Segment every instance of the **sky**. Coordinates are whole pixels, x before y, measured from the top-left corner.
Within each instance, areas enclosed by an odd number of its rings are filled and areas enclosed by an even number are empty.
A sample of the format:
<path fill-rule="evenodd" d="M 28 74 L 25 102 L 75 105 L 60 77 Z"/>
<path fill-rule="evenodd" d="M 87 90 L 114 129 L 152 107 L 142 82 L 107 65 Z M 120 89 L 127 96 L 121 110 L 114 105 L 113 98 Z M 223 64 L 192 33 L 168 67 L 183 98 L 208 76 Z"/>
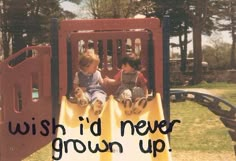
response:
<path fill-rule="evenodd" d="M 85 1 L 82 1 L 80 5 L 77 5 L 73 3 L 67 1 L 63 1 L 61 4 L 61 5 L 64 9 L 65 10 L 70 11 L 77 15 L 77 19 L 88 19 L 90 18 L 90 14 L 89 13 L 86 9 L 86 6 Z"/>

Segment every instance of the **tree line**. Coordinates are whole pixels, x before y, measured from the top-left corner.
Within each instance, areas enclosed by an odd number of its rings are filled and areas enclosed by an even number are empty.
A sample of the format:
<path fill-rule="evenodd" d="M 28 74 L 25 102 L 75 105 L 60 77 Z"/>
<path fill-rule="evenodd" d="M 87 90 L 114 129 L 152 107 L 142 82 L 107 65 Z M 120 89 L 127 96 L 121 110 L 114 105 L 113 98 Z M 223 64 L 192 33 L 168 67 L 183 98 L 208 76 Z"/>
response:
<path fill-rule="evenodd" d="M 186 69 L 187 49 L 187 44 L 192 41 L 193 45 L 194 68 L 193 71 L 193 83 L 199 83 L 202 79 L 202 35 L 211 35 L 213 31 L 228 31 L 232 37 L 230 60 L 230 68 L 236 68 L 235 48 L 236 40 L 236 4 L 235 0 L 155 0 L 85 0 L 87 9 L 94 19 L 107 18 L 125 18 L 132 17 L 138 14 L 146 15 L 144 17 L 158 17 L 161 21 L 165 15 L 169 15 L 170 19 L 170 36 L 177 36 L 179 40 L 177 44 L 171 44 L 179 47 L 181 55 L 181 70 L 183 73 Z M 11 51 L 13 53 L 28 45 L 35 45 L 41 43 L 48 43 L 50 40 L 50 24 L 51 18 L 65 19 L 77 17 L 72 12 L 64 11 L 60 4 L 64 1 L 62 0 L 0 0 L 0 5 L 1 9 L 0 16 L 1 45 L 3 49 L 4 57 L 5 58 L 9 56 Z M 74 3 L 80 4 L 82 0 L 69 0 Z M 192 40 L 187 37 L 190 32 L 192 35 Z"/>
<path fill-rule="evenodd" d="M 48 43 L 50 38 L 50 22 L 52 18 L 64 19 L 67 18 L 73 18 L 77 16 L 72 13 L 67 11 L 64 11 L 60 4 L 63 1 L 57 0 L 0 0 L 0 20 L 1 44 L 3 51 L 4 58 L 6 58 L 12 53 L 14 53 L 25 47 L 39 44 L 44 43 Z M 73 0 L 74 3 L 80 3 L 80 0 Z"/>

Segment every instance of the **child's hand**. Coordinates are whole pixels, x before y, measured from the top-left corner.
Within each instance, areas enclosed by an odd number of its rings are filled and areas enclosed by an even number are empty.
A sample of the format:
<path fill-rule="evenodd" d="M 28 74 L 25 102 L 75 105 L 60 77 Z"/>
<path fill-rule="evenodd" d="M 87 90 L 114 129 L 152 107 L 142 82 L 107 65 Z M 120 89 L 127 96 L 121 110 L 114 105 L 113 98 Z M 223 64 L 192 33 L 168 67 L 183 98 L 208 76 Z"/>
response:
<path fill-rule="evenodd" d="M 107 76 L 105 76 L 104 81 L 105 86 L 106 85 L 110 84 L 108 85 L 116 85 L 120 83 L 120 82 L 114 79 L 112 79 Z"/>
<path fill-rule="evenodd" d="M 103 80 L 104 85 L 110 84 L 109 83 L 110 78 L 108 76 L 105 76 L 105 78 Z"/>

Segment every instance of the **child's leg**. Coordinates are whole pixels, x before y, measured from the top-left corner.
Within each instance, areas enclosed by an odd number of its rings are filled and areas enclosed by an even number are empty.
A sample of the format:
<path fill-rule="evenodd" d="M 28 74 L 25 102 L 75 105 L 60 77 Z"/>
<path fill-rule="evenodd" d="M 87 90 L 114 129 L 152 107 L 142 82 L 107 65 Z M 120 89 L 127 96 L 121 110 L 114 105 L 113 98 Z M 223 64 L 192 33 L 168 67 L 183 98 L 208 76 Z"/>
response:
<path fill-rule="evenodd" d="M 119 99 L 121 102 L 125 100 L 133 98 L 132 97 L 132 93 L 130 89 L 126 89 L 122 91 L 119 96 Z"/>
<path fill-rule="evenodd" d="M 132 112 L 132 94 L 131 90 L 127 89 L 124 90 L 120 93 L 119 98 L 124 105 L 125 109 L 125 113 L 128 115 L 130 115 Z"/>
<path fill-rule="evenodd" d="M 87 92 L 83 92 L 83 90 L 82 89 L 78 87 L 78 88 L 75 89 L 74 94 L 77 100 L 78 105 L 80 105 L 82 107 L 86 107 L 88 105 L 89 101 L 89 94 L 88 96 Z"/>
<path fill-rule="evenodd" d="M 134 104 L 133 112 L 136 114 L 140 113 L 143 109 L 144 108 L 145 108 L 147 104 L 147 100 L 145 96 L 145 93 L 143 89 L 139 87 L 134 87 L 133 90 L 133 99 L 135 103 Z"/>
<path fill-rule="evenodd" d="M 97 115 L 101 113 L 102 110 L 106 100 L 107 95 L 106 94 L 104 91 L 98 90 L 100 91 L 94 91 L 92 94 L 92 98 L 91 96 L 92 102 L 91 104 L 95 114 Z"/>

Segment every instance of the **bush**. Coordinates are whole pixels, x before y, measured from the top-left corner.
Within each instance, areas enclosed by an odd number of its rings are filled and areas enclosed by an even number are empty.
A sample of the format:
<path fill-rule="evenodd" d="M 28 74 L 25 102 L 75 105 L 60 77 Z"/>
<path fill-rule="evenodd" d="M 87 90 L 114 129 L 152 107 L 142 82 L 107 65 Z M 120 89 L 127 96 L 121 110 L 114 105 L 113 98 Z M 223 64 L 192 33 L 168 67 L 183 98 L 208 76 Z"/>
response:
<path fill-rule="evenodd" d="M 208 64 L 209 69 L 218 70 L 229 69 L 230 67 L 230 52 L 231 48 L 230 44 L 226 43 L 218 43 L 220 44 L 216 44 L 213 46 L 204 46 L 203 49 L 203 56 L 205 61 L 209 63 Z"/>

